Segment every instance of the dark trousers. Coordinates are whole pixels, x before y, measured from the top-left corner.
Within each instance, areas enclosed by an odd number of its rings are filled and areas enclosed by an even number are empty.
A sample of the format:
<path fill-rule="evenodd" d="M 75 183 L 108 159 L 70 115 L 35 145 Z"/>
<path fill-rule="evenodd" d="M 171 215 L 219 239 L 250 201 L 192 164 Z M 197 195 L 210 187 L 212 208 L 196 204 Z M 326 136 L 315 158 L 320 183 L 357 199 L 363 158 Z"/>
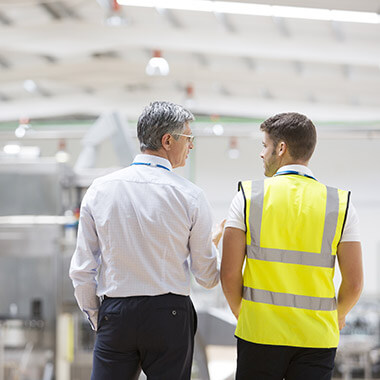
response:
<path fill-rule="evenodd" d="M 237 348 L 238 347 L 237 369 L 236 378 L 238 380 L 330 380 L 333 372 L 336 348 L 306 348 L 257 344 L 245 341 L 238 338 Z"/>
<path fill-rule="evenodd" d="M 106 298 L 101 305 L 99 312 L 97 333 L 94 351 L 92 376 L 90 380 L 133 380 L 138 378 L 142 369 L 147 376 L 148 380 L 189 380 L 191 376 L 191 371 L 196 325 L 196 314 L 190 297 L 170 294 L 155 296 L 141 296 L 121 298 Z"/>

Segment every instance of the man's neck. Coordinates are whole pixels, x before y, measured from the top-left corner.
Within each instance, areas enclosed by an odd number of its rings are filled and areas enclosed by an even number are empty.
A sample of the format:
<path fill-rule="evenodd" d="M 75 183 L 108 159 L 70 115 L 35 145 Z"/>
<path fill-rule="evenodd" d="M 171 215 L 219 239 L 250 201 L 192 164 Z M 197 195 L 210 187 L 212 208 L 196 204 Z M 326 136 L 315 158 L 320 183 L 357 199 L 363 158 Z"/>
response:
<path fill-rule="evenodd" d="M 146 154 L 163 158 L 168 160 L 168 158 L 166 153 L 167 152 L 162 149 L 158 150 L 159 151 L 155 151 L 147 149 L 145 150 L 140 153 L 145 154 Z"/>
<path fill-rule="evenodd" d="M 308 167 L 308 161 L 300 160 L 296 160 L 292 158 L 289 157 L 289 158 L 282 160 L 281 164 L 280 162 L 280 167 L 286 166 L 289 165 L 300 165 Z"/>

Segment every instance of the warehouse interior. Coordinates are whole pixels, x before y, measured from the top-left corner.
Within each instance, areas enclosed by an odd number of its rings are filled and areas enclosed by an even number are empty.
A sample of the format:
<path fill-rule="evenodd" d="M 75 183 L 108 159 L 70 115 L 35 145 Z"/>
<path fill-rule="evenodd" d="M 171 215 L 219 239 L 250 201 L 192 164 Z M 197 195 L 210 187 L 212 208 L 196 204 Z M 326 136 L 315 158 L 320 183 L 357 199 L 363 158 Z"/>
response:
<path fill-rule="evenodd" d="M 196 119 L 191 126 L 196 141 L 186 166 L 175 171 L 203 189 L 211 205 L 215 224 L 225 218 L 239 180 L 263 178 L 261 121 L 280 112 L 298 112 L 306 115 L 317 125 L 318 141 L 310 166 L 317 179 L 327 184 L 352 191 L 352 201 L 359 215 L 365 277 L 363 296 L 350 314 L 338 348 L 335 378 L 380 378 L 380 240 L 379 236 L 380 202 L 378 167 L 380 160 L 380 0 L 241 0 L 237 1 L 179 0 L 0 0 L 0 365 L 0 380 L 22 379 L 27 380 L 80 380 L 89 378 L 94 334 L 76 304 L 67 269 L 75 247 L 79 208 L 82 197 L 94 178 L 130 164 L 137 153 L 136 121 L 145 106 L 155 100 L 165 100 L 181 104 L 193 112 Z M 193 378 L 203 380 L 225 380 L 234 378 L 235 360 L 234 317 L 230 312 L 219 285 L 209 292 L 194 283 L 193 298 L 200 320 L 196 344 Z M 341 276 L 336 268 L 336 284 Z"/>

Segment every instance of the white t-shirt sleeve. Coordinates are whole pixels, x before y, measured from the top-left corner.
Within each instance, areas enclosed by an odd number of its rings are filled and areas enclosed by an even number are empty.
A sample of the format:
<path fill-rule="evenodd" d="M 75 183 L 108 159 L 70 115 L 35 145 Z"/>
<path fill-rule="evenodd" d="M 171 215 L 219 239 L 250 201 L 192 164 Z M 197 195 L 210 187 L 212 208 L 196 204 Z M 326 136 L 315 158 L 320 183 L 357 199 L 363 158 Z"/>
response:
<path fill-rule="evenodd" d="M 226 223 L 225 227 L 231 227 L 240 229 L 244 231 L 246 231 L 245 221 L 244 218 L 244 209 L 245 207 L 244 202 L 243 191 L 239 191 L 235 196 L 232 201 L 229 209 Z"/>
<path fill-rule="evenodd" d="M 232 201 L 228 212 L 227 221 L 225 227 L 231 227 L 240 229 L 246 231 L 244 216 L 244 199 L 242 191 L 239 191 L 235 196 Z M 354 206 L 350 201 L 346 220 L 344 228 L 342 234 L 340 242 L 360 241 L 359 220 L 356 210 Z"/>
<path fill-rule="evenodd" d="M 345 224 L 340 242 L 345 242 L 360 241 L 359 220 L 356 210 L 354 206 L 350 201 Z"/>

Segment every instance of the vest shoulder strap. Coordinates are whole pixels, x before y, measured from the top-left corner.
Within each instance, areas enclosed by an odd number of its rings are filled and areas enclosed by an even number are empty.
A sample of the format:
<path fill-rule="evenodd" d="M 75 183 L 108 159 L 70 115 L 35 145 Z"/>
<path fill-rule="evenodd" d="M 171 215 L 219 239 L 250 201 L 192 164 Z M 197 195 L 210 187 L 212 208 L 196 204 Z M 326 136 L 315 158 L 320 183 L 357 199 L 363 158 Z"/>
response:
<path fill-rule="evenodd" d="M 242 191 L 242 193 L 244 201 L 244 221 L 246 233 L 246 237 L 247 241 L 250 241 L 250 236 L 249 223 L 247 211 L 247 207 L 249 207 L 249 202 L 250 204 L 252 182 L 254 182 L 250 180 L 245 180 L 247 181 L 239 181 L 238 184 L 238 191 Z"/>

